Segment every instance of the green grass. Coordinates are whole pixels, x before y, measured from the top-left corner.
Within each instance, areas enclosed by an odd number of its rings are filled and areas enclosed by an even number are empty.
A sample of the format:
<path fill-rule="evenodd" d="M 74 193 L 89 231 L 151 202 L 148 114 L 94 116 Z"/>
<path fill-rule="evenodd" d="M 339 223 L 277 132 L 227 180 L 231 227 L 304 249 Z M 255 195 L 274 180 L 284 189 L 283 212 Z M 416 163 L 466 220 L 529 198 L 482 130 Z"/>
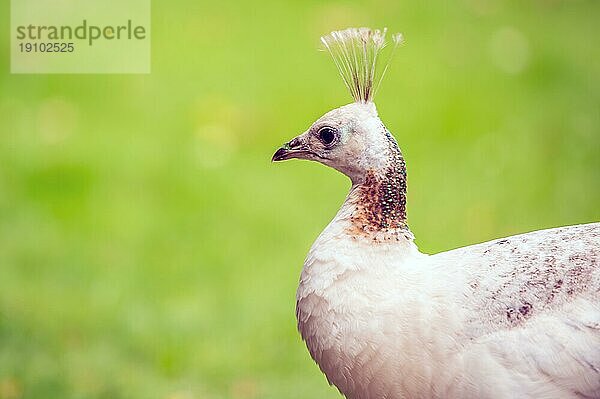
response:
<path fill-rule="evenodd" d="M 153 398 L 168 399 L 337 398 L 309 356 L 295 329 L 294 294 L 305 251 L 337 210 L 349 187 L 346 178 L 319 165 L 296 161 L 272 166 L 270 157 L 279 144 L 305 130 L 322 112 L 351 101 L 326 54 L 317 52 L 319 34 L 353 25 L 387 26 L 405 33 L 406 45 L 398 51 L 377 99 L 380 115 L 401 144 L 409 169 L 409 222 L 423 251 L 434 252 L 530 230 L 599 220 L 600 214 L 600 56 L 598 49 L 600 3 L 592 1 L 466 1 L 452 2 L 225 2 L 154 2 L 152 23 L 152 75 L 9 75 L 8 29 L 1 29 L 0 120 L 0 398 Z M 0 7 L 4 22 L 9 17 L 6 1 Z"/>

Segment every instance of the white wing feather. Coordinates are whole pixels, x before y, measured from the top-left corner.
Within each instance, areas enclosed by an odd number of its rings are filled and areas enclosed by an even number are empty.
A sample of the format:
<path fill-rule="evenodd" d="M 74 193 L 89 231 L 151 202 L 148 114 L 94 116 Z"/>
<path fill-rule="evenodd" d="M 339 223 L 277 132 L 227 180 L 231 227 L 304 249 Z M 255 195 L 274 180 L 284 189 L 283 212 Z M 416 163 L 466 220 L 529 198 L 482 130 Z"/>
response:
<path fill-rule="evenodd" d="M 297 296 L 297 312 L 300 331 L 312 356 L 332 383 L 350 399 L 451 398 L 600 398 L 600 223 L 539 231 L 471 246 L 430 256 L 420 254 L 411 241 L 373 244 L 344 235 L 344 223 L 334 220 L 314 244 L 305 263 Z"/>

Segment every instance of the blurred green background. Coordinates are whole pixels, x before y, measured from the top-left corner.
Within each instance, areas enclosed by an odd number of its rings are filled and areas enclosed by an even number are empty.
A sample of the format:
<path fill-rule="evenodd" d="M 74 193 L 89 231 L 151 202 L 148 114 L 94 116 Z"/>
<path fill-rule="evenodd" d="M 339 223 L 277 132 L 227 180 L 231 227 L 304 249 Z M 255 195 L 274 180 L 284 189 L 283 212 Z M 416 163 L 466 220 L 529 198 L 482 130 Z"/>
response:
<path fill-rule="evenodd" d="M 269 159 L 278 145 L 306 129 L 320 114 L 351 101 L 327 54 L 318 52 L 318 36 L 334 29 L 363 25 L 405 32 L 406 44 L 397 53 L 377 98 L 380 116 L 398 139 L 409 165 L 409 221 L 422 251 L 436 252 L 524 231 L 600 220 L 600 1 L 521 0 L 395 1 L 189 1 L 153 2 L 151 75 L 9 75 L 8 2 L 1 2 L 0 147 L 0 398 L 153 398 L 168 399 L 339 398 L 314 365 L 296 331 L 294 313 L 295 290 L 303 259 L 313 240 L 333 216 L 350 187 L 346 178 L 320 165 L 296 161 L 273 165 Z"/>

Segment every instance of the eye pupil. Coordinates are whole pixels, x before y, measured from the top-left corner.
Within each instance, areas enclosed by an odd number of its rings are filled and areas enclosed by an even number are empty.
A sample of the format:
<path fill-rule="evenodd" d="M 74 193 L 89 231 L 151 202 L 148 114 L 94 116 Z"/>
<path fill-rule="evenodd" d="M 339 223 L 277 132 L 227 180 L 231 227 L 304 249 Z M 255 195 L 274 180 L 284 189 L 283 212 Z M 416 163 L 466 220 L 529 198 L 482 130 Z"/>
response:
<path fill-rule="evenodd" d="M 327 145 L 331 144 L 334 140 L 335 138 L 335 134 L 332 128 L 322 128 L 319 132 L 319 136 L 322 142 Z"/>

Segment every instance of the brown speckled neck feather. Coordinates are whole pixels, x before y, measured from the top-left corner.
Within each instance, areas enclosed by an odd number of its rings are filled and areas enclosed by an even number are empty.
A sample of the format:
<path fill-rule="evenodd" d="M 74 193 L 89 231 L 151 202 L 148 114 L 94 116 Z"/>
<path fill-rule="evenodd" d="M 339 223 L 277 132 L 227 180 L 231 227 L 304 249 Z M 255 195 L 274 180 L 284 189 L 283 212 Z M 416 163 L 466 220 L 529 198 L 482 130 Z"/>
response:
<path fill-rule="evenodd" d="M 368 171 L 363 182 L 355 186 L 354 190 L 356 195 L 355 200 L 356 208 L 350 219 L 353 227 L 363 234 L 404 230 L 408 230 L 406 218 L 406 164 L 396 141 L 386 128 L 385 133 L 388 144 L 388 159 L 387 166 L 382 170 L 372 170 Z"/>

